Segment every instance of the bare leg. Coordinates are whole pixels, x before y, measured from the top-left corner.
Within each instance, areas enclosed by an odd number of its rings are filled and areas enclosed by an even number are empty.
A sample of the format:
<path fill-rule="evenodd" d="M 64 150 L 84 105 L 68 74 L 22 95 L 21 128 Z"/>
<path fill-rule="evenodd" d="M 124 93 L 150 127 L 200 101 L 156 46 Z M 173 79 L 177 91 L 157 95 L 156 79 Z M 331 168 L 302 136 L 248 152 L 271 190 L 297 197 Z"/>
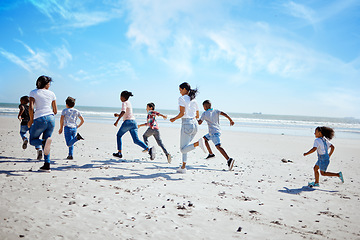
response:
<path fill-rule="evenodd" d="M 221 146 L 220 144 L 216 146 L 216 147 L 224 157 L 227 161 L 229 158 L 229 157 L 225 151 Z"/>
<path fill-rule="evenodd" d="M 321 175 L 324 176 L 336 177 L 340 177 L 339 173 L 335 173 L 329 172 L 320 171 Z"/>
<path fill-rule="evenodd" d="M 315 165 L 314 168 L 315 179 L 315 183 L 319 183 L 319 174 L 318 169 L 319 171 L 319 166 Z"/>
<path fill-rule="evenodd" d="M 213 153 L 211 149 L 207 139 L 204 137 L 205 143 L 205 145 L 210 155 L 213 155 Z"/>

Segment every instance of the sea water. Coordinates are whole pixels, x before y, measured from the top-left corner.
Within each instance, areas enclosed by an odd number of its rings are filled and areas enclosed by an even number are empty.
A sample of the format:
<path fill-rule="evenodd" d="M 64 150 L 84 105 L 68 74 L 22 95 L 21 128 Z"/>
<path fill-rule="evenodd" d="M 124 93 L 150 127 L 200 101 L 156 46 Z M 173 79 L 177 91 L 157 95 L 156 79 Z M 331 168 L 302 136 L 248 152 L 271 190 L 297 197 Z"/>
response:
<path fill-rule="evenodd" d="M 234 121 L 235 125 L 231 127 L 227 118 L 220 116 L 220 122 L 222 130 L 231 131 L 284 135 L 303 136 L 313 136 L 316 126 L 327 126 L 334 129 L 336 138 L 353 138 L 360 139 L 360 120 L 353 118 L 338 118 L 322 117 L 302 116 L 280 115 L 275 115 L 256 113 L 251 114 L 245 113 L 227 113 Z M 116 108 L 110 107 L 75 106 L 80 111 L 87 122 L 95 122 L 113 124 L 116 120 L 113 113 L 120 113 L 121 107 Z M 177 115 L 179 110 L 167 110 L 155 109 L 161 113 L 168 116 L 167 121 L 161 117 L 157 117 L 158 125 L 165 127 L 173 127 L 180 128 L 181 120 L 174 123 L 170 123 L 169 119 Z M 0 117 L 12 117 L 16 118 L 19 111 L 18 104 L 8 103 L 0 103 Z M 134 108 L 133 111 L 138 124 L 145 123 L 147 114 L 145 109 L 140 109 Z M 58 113 L 56 118 L 59 118 L 62 110 L 66 107 L 58 104 Z M 199 128 L 207 129 L 207 124 L 204 122 Z"/>

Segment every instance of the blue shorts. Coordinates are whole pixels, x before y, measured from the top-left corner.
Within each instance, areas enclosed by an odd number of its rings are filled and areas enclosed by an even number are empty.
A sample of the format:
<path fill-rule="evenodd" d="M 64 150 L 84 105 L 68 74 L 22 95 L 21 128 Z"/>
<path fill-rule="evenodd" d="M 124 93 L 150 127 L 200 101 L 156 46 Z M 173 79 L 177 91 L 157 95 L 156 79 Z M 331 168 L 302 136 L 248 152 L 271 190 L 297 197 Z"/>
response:
<path fill-rule="evenodd" d="M 218 133 L 210 134 L 209 133 L 204 136 L 208 141 L 211 140 L 214 144 L 216 146 L 221 144 L 220 139 L 220 135 L 222 134 Z"/>
<path fill-rule="evenodd" d="M 319 166 L 320 170 L 321 171 L 326 172 L 328 166 L 330 162 L 329 160 L 329 156 L 327 155 L 319 155 L 318 158 L 318 160 L 315 165 Z"/>

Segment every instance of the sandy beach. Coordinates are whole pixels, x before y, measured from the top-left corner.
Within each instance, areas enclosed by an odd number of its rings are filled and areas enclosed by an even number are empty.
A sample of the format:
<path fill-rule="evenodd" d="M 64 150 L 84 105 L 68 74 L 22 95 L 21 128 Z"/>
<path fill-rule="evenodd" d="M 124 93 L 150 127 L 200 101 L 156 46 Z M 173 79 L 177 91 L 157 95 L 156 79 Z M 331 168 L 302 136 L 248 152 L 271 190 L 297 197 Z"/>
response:
<path fill-rule="evenodd" d="M 189 152 L 187 174 L 174 173 L 182 161 L 179 146 L 179 128 L 160 128 L 164 144 L 174 157 L 170 165 L 152 137 L 149 143 L 157 148 L 157 157 L 153 161 L 133 143 L 128 132 L 123 139 L 123 160 L 111 156 L 116 150 L 116 133 L 118 129 L 111 124 L 86 122 L 78 131 L 86 140 L 75 143 L 74 160 L 66 160 L 67 152 L 64 136 L 58 134 L 59 123 L 57 119 L 51 151 L 51 173 L 38 172 L 44 161 L 37 161 L 33 145 L 23 151 L 19 130 L 19 121 L 15 118 L 0 117 L 0 239 L 360 239 L 360 209 L 360 178 L 356 176 L 359 169 L 360 139 L 332 139 L 336 148 L 328 170 L 334 172 L 342 171 L 345 179 L 344 185 L 338 178 L 320 177 L 320 187 L 308 188 L 307 183 L 313 180 L 313 167 L 317 158 L 316 153 L 304 158 L 302 154 L 312 148 L 314 136 L 303 137 L 282 135 L 271 135 L 224 131 L 221 138 L 224 149 L 236 160 L 233 171 L 228 172 L 225 160 L 211 143 L 216 157 L 205 161 L 206 155 L 199 149 Z M 196 138 L 203 136 L 207 128 L 201 128 Z M 140 137 L 147 128 L 139 128 Z M 285 163 L 282 159 L 291 160 Z"/>

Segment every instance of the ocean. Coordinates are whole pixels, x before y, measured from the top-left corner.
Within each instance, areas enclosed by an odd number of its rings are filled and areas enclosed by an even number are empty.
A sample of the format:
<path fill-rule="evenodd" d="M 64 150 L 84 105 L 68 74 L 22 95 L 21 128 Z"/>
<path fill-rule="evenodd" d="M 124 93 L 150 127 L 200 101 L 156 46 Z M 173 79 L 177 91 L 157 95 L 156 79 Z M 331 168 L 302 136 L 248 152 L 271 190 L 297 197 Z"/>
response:
<path fill-rule="evenodd" d="M 234 121 L 235 125 L 230 127 L 229 122 L 225 117 L 220 117 L 220 122 L 222 130 L 231 131 L 284 135 L 301 136 L 313 136 L 314 130 L 317 126 L 327 126 L 334 129 L 336 138 L 360 139 L 360 120 L 353 118 L 339 118 L 321 117 L 303 116 L 281 115 L 275 115 L 256 113 L 232 113 L 226 112 Z M 91 122 L 97 122 L 113 124 L 116 119 L 113 114 L 120 112 L 121 106 L 117 108 L 108 107 L 75 106 L 82 114 L 86 121 Z M 19 104 L 7 103 L 0 103 L 0 117 L 12 117 L 16 118 L 19 110 L 18 107 Z M 165 115 L 169 115 L 167 121 L 158 116 L 157 120 L 160 126 L 169 127 L 174 127 L 179 128 L 181 124 L 179 120 L 172 124 L 168 119 L 178 114 L 178 110 L 169 110 L 155 109 Z M 138 124 L 146 122 L 146 109 L 133 109 Z M 66 107 L 58 104 L 58 113 L 56 118 L 59 118 L 62 110 Z M 206 123 L 203 123 L 199 128 L 207 129 Z"/>

